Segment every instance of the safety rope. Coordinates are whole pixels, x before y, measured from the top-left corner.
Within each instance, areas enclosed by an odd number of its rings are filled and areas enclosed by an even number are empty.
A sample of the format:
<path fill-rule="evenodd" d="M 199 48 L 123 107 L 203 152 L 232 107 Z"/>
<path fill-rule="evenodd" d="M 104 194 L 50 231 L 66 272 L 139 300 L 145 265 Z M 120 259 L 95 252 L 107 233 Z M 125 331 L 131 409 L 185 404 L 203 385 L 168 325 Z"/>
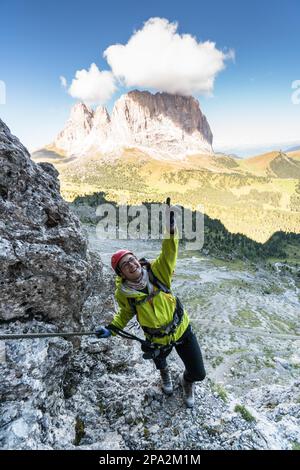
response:
<path fill-rule="evenodd" d="M 17 334 L 0 334 L 0 340 L 8 340 L 27 339 L 43 338 L 52 337 L 65 337 L 76 336 L 91 335 L 95 335 L 95 332 L 90 331 L 88 332 L 74 332 L 52 333 L 39 333 Z"/>
<path fill-rule="evenodd" d="M 60 337 L 83 336 L 87 336 L 98 335 L 93 331 L 89 331 L 85 332 L 74 332 L 52 333 L 39 333 L 17 334 L 0 334 L 0 340 L 7 340 L 28 339 L 42 338 L 53 337 Z M 116 327 L 109 327 L 117 334 L 125 338 L 130 339 L 136 340 L 142 343 L 146 341 L 124 330 L 121 330 Z"/>
<path fill-rule="evenodd" d="M 89 336 L 98 335 L 93 331 L 87 331 L 85 332 L 72 332 L 50 333 L 37 333 L 15 334 L 0 334 L 0 340 L 5 340 L 32 339 L 54 337 L 60 337 L 83 336 Z M 161 345 L 152 343 L 137 336 L 124 330 L 122 330 L 117 327 L 113 325 L 109 325 L 109 329 L 115 332 L 115 333 L 123 338 L 137 341 L 144 347 L 148 349 L 154 349 L 163 350 L 168 347 L 173 346 L 173 344 L 167 345 Z M 175 341 L 174 345 L 178 343 Z"/>
<path fill-rule="evenodd" d="M 60 337 L 83 336 L 89 336 L 98 335 L 93 331 L 88 331 L 84 332 L 72 332 L 50 333 L 37 333 L 15 334 L 0 334 L 0 340 L 7 340 L 28 339 L 44 338 L 51 337 Z M 143 344 L 146 342 L 142 339 L 124 330 L 120 330 L 118 327 L 110 326 L 110 329 L 120 336 L 124 338 L 136 340 Z"/>

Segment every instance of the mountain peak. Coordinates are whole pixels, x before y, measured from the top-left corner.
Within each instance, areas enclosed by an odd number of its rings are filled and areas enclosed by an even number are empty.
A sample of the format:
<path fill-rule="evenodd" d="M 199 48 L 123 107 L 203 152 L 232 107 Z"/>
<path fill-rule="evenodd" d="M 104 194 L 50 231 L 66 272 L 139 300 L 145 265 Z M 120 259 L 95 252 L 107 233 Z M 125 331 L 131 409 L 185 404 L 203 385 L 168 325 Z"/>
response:
<path fill-rule="evenodd" d="M 99 122 L 110 122 L 110 116 L 105 106 L 98 106 L 94 112 L 94 125 Z"/>
<path fill-rule="evenodd" d="M 84 103 L 80 102 L 74 105 L 71 109 L 69 118 L 64 129 L 60 132 L 56 138 L 54 143 L 54 147 L 58 149 L 63 151 L 67 156 L 80 153 L 82 144 L 92 130 L 94 114 L 94 111 L 84 104 Z"/>
<path fill-rule="evenodd" d="M 85 103 L 81 102 L 77 102 L 71 109 L 70 114 L 70 120 L 76 121 L 79 119 L 84 119 L 85 117 L 89 118 L 88 117 L 92 118 L 94 113 L 92 109 L 88 107 Z"/>
<path fill-rule="evenodd" d="M 159 93 L 153 94 L 147 91 L 132 90 L 119 98 L 115 103 L 111 117 L 104 106 L 99 106 L 94 112 L 83 103 L 78 103 L 72 108 L 70 117 L 65 128 L 59 135 L 54 144 L 56 148 L 64 150 L 68 154 L 88 154 L 90 150 L 104 152 L 113 150 L 117 148 L 136 147 L 151 154 L 167 156 L 171 159 L 178 159 L 189 154 L 202 153 L 212 153 L 212 142 L 213 136 L 206 118 L 201 112 L 198 100 L 190 96 L 173 95 L 168 93 Z"/>

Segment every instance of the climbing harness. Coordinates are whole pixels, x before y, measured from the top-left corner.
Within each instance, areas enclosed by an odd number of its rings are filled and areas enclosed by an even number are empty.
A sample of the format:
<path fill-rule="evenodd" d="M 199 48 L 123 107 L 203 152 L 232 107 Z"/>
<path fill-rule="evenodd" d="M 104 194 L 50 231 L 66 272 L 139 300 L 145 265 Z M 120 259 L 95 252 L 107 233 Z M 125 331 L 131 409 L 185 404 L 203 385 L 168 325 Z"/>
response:
<path fill-rule="evenodd" d="M 120 329 L 114 325 L 110 324 L 105 327 L 113 331 L 120 336 L 127 339 L 131 339 L 140 342 L 143 353 L 143 358 L 147 360 L 148 359 L 153 359 L 158 356 L 161 352 L 165 352 L 171 350 L 174 346 L 182 343 L 182 341 L 175 341 L 171 342 L 167 345 L 161 345 L 157 343 L 154 343 L 148 340 L 149 339 L 144 340 L 129 332 L 124 330 Z"/>
<path fill-rule="evenodd" d="M 183 307 L 179 298 L 177 296 L 176 298 L 176 305 L 172 321 L 166 325 L 160 328 L 156 328 L 142 327 L 145 333 L 151 338 L 161 338 L 165 336 L 173 334 L 181 322 L 183 317 L 184 312 Z"/>

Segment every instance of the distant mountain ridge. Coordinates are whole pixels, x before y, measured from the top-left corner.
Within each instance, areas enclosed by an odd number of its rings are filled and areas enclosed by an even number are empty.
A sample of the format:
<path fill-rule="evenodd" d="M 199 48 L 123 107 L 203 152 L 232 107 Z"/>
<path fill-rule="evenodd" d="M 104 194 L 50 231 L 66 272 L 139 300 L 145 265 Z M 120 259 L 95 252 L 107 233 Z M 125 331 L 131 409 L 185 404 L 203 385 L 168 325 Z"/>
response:
<path fill-rule="evenodd" d="M 300 178 L 300 159 L 295 155 L 288 153 L 274 151 L 246 159 L 241 162 L 241 166 L 259 176 L 267 176 L 283 178 Z"/>

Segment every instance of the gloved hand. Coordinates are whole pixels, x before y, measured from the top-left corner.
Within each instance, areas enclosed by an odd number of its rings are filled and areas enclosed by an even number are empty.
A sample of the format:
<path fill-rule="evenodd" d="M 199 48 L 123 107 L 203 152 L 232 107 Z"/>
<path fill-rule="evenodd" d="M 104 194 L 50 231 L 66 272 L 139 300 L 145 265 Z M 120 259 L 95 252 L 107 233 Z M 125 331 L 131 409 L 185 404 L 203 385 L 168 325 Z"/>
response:
<path fill-rule="evenodd" d="M 175 214 L 174 209 L 170 204 L 170 198 L 169 196 L 166 200 L 167 207 L 166 208 L 166 224 L 168 231 L 169 229 L 170 234 L 174 234 L 175 226 Z"/>
<path fill-rule="evenodd" d="M 103 326 L 102 326 L 95 328 L 95 333 L 98 338 L 107 338 L 111 336 L 111 330 Z"/>

